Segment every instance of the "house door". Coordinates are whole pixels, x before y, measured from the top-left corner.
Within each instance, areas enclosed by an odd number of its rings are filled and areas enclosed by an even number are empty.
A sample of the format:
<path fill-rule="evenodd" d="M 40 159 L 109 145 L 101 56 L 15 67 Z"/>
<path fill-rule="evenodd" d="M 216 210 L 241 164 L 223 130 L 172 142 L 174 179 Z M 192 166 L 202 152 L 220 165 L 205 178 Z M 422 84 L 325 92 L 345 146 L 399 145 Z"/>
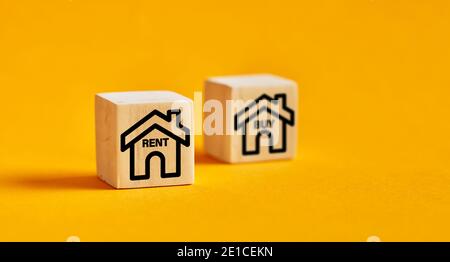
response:
<path fill-rule="evenodd" d="M 265 148 L 269 147 L 269 151 L 272 151 L 273 147 L 273 139 L 272 134 L 270 131 L 266 130 L 262 130 L 258 132 L 255 139 L 256 139 L 255 143 L 256 147 L 256 149 L 259 153 L 261 150 L 261 145 L 264 149 Z"/>
<path fill-rule="evenodd" d="M 156 158 L 160 160 L 158 161 L 153 161 L 154 166 L 155 164 L 155 162 L 160 165 L 160 174 L 162 177 L 164 173 L 165 175 L 166 165 L 166 161 L 165 157 L 161 152 L 157 151 L 153 151 L 148 154 L 145 161 L 145 171 L 147 179 L 151 178 L 150 177 L 151 169 L 151 160 L 152 158 Z"/>
<path fill-rule="evenodd" d="M 181 152 L 180 144 L 177 143 L 176 148 L 176 168 L 175 172 L 166 172 L 166 159 L 163 153 L 162 153 L 158 151 L 154 151 L 148 154 L 145 161 L 145 170 L 147 179 L 151 178 L 150 177 L 151 167 L 151 159 L 154 157 L 159 158 L 160 168 L 160 177 L 163 178 L 168 178 L 177 177 L 181 176 L 180 166 L 181 166 Z"/>

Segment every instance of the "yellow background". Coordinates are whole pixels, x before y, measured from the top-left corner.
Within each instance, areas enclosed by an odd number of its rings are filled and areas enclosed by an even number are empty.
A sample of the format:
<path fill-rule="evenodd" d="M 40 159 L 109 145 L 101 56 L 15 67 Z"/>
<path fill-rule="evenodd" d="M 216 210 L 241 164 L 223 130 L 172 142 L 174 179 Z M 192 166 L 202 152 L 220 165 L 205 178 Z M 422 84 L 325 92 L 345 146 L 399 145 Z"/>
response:
<path fill-rule="evenodd" d="M 91 0 L 51 1 L 0 0 L 0 118 L 0 240 L 65 241 L 71 234 L 80 237 L 81 241 L 322 241 L 363 241 L 374 234 L 384 241 L 450 241 L 450 71 L 450 1 L 393 1 L 373 0 L 331 1 L 238 0 L 216 1 L 95 1 Z M 123 190 L 114 190 L 95 178 L 94 93 L 108 91 L 171 89 L 189 97 L 201 88 L 207 76 L 268 72 L 297 80 L 300 88 L 298 156 L 295 160 L 235 165 L 223 164 L 203 155 L 201 137 L 196 137 L 196 183 L 192 186 Z"/>

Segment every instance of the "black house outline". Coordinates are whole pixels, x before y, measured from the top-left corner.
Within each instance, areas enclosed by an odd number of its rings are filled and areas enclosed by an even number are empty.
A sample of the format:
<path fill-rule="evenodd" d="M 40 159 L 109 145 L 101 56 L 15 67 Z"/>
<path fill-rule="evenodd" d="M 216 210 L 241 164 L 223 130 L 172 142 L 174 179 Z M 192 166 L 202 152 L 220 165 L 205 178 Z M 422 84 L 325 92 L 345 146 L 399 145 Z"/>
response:
<path fill-rule="evenodd" d="M 181 123 L 181 109 L 172 109 L 167 111 L 166 115 L 157 110 L 152 111 L 125 131 L 121 134 L 120 139 L 121 146 L 120 146 L 122 153 L 129 149 L 130 153 L 130 180 L 134 181 L 137 180 L 145 180 L 150 179 L 150 161 L 152 157 L 156 156 L 160 158 L 161 167 L 160 168 L 160 172 L 161 178 L 166 178 L 181 177 L 181 145 L 188 147 L 190 146 L 190 130 Z M 176 144 L 175 155 L 176 153 L 176 172 L 166 173 L 166 159 L 164 154 L 158 151 L 152 151 L 146 156 L 145 163 L 145 175 L 139 175 L 135 174 L 135 143 L 139 141 L 154 130 L 158 130 L 169 137 L 175 140 Z M 176 115 L 176 127 L 182 130 L 185 135 L 184 139 L 176 135 L 160 125 L 156 123 L 153 124 L 127 143 L 126 142 L 126 138 L 135 130 L 155 116 L 156 116 L 169 123 L 172 121 L 172 115 Z"/>
<path fill-rule="evenodd" d="M 237 112 L 234 116 L 234 128 L 237 132 L 237 130 L 242 129 L 242 155 L 256 155 L 260 153 L 260 141 L 262 135 L 266 135 L 269 139 L 269 153 L 281 153 L 286 152 L 287 148 L 287 125 L 294 126 L 295 122 L 295 113 L 292 109 L 287 106 L 286 95 L 285 93 L 279 93 L 275 94 L 273 98 L 266 94 L 263 94 L 257 98 L 253 101 L 249 103 L 241 110 Z M 274 148 L 273 143 L 273 139 L 272 134 L 269 130 L 264 130 L 258 131 L 256 137 L 255 146 L 255 150 L 247 150 L 247 124 L 262 112 L 266 112 L 274 116 L 279 119 L 282 123 L 282 144 L 281 148 Z M 267 106 L 258 107 L 256 111 L 251 115 L 245 118 L 246 119 L 238 124 L 238 118 L 243 115 L 247 114 L 249 110 L 258 105 L 258 103 L 263 100 L 265 100 L 273 104 L 277 105 L 281 99 L 282 103 L 282 109 L 289 113 L 289 119 L 283 116 L 276 111 Z"/>

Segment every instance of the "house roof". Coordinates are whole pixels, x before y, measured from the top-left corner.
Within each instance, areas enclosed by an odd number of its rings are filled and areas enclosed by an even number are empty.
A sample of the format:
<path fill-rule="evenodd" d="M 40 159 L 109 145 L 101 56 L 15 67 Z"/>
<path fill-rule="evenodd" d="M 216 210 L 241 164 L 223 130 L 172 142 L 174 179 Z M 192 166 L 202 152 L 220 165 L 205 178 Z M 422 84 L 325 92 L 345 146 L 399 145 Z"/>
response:
<path fill-rule="evenodd" d="M 138 141 L 154 130 L 158 130 L 173 139 L 179 142 L 185 146 L 190 146 L 190 130 L 186 127 L 182 125 L 180 117 L 181 110 L 177 109 L 167 110 L 167 114 L 164 114 L 157 110 L 153 110 L 143 118 L 137 122 L 132 126 L 121 134 L 121 151 L 124 152 L 125 151 Z M 181 130 L 184 135 L 184 137 L 177 135 L 156 123 L 152 124 L 141 133 L 135 134 L 135 130 L 145 124 L 153 117 L 158 117 L 167 122 L 171 122 L 174 114 L 176 117 L 176 127 Z"/>
<path fill-rule="evenodd" d="M 236 113 L 234 117 L 234 129 L 237 130 L 244 127 L 246 123 L 247 123 L 263 112 L 267 112 L 278 118 L 282 121 L 290 125 L 294 125 L 294 111 L 286 106 L 286 94 L 276 94 L 273 98 L 266 94 L 264 94 L 259 97 L 245 106 L 244 108 Z M 270 103 L 267 104 L 275 104 L 279 109 L 278 103 L 282 102 L 281 106 L 282 112 L 277 111 L 268 106 L 264 105 L 260 107 L 256 106 L 262 101 L 266 101 Z M 254 108 L 257 110 L 248 116 L 248 112 Z"/>

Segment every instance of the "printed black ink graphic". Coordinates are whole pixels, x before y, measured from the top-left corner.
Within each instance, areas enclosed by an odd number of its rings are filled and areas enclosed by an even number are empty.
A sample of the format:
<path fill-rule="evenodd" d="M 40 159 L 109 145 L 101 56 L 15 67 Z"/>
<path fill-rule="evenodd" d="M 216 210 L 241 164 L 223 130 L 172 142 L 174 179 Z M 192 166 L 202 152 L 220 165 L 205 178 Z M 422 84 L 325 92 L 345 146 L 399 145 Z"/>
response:
<path fill-rule="evenodd" d="M 129 149 L 130 169 L 130 180 L 143 180 L 150 179 L 150 161 L 154 156 L 160 159 L 160 172 L 161 178 L 181 177 L 181 146 L 190 147 L 190 130 L 181 124 L 181 110 L 176 109 L 174 110 L 168 110 L 166 115 L 157 110 L 154 110 L 147 115 L 121 134 L 121 151 L 124 152 Z M 166 146 L 170 140 L 175 141 L 175 151 L 170 155 L 175 155 L 175 163 L 176 167 L 174 172 L 166 172 L 166 166 L 168 161 L 167 157 L 162 152 L 158 151 L 159 147 Z M 135 151 L 135 146 L 138 144 L 145 148 L 149 148 L 149 152 L 145 159 L 145 174 L 136 174 Z M 156 123 L 152 123 L 152 118 L 158 117 L 168 123 L 175 123 L 176 128 L 180 130 L 182 135 L 180 136 L 176 134 Z M 146 138 L 147 135 L 156 130 L 167 136 L 163 138 Z M 139 128 L 144 130 L 141 132 L 133 132 Z M 148 128 L 147 128 L 143 125 L 148 125 Z"/>
<path fill-rule="evenodd" d="M 266 94 L 264 94 L 248 104 L 241 110 L 234 115 L 234 130 L 242 130 L 242 155 L 256 155 L 260 153 L 260 145 L 262 136 L 266 136 L 269 140 L 269 153 L 282 153 L 287 151 L 287 126 L 294 126 L 294 111 L 288 107 L 287 108 L 286 94 L 279 93 L 272 97 Z M 274 145 L 274 127 L 280 127 L 281 145 L 277 146 Z M 266 112 L 274 117 L 275 120 L 260 120 L 258 116 L 264 112 Z M 257 131 L 253 137 L 248 132 L 250 125 Z M 255 145 L 255 149 L 253 150 L 248 149 L 250 141 L 254 139 Z M 280 112 L 272 108 L 279 109 Z M 275 121 L 281 121 L 276 124 Z M 268 103 L 262 104 L 263 101 Z M 268 106 L 270 104 L 273 108 Z"/>

